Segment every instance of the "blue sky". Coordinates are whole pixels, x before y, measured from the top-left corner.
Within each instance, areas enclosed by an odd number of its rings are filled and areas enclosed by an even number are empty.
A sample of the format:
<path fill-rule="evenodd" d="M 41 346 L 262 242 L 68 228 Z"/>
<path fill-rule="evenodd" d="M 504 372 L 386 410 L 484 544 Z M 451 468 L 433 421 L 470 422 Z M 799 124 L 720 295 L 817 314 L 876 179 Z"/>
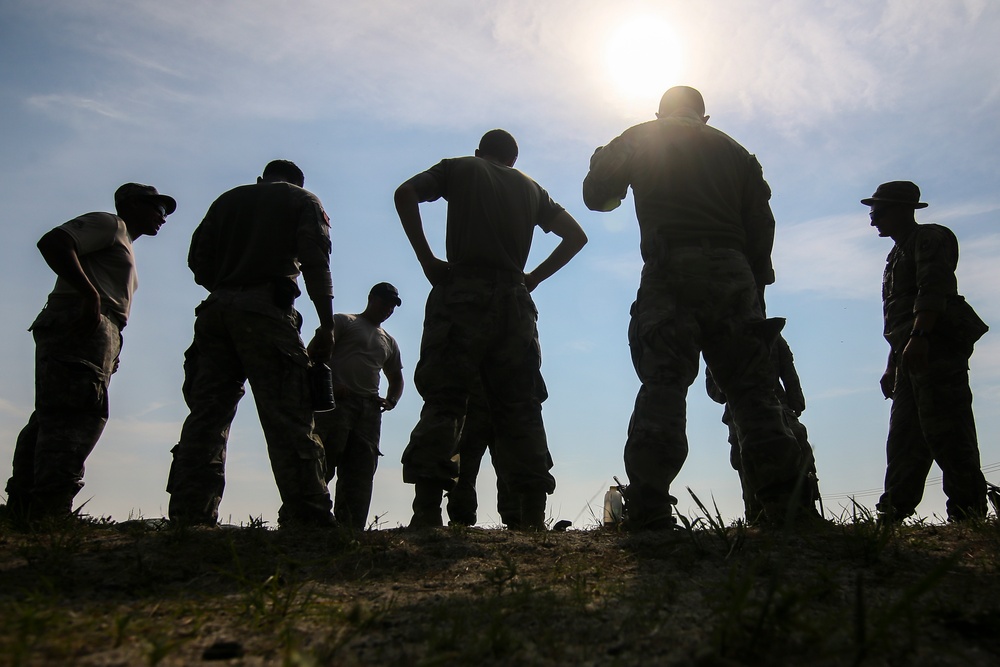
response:
<path fill-rule="evenodd" d="M 570 265 L 535 291 L 549 400 L 543 408 L 558 485 L 549 514 L 589 526 L 613 474 L 625 478 L 620 454 L 637 384 L 629 359 L 625 328 L 641 265 L 632 202 L 603 216 L 585 210 L 579 190 L 592 152 L 631 125 L 651 118 L 662 90 L 681 83 L 704 92 L 711 122 L 758 155 L 774 194 L 776 284 L 768 290 L 769 314 L 783 317 L 809 404 L 802 420 L 810 430 L 828 511 L 849 505 L 848 493 L 870 508 L 881 486 L 889 405 L 877 389 L 888 349 L 881 337 L 880 277 L 891 242 L 876 236 L 859 201 L 886 180 L 914 180 L 930 205 L 917 220 L 948 224 L 961 238 L 960 289 L 984 319 L 1000 331 L 999 271 L 1000 111 L 1000 5 L 986 0 L 846 3 L 805 0 L 604 3 L 573 0 L 302 2 L 103 2 L 95 0 L 7 0 L 0 5 L 0 214 L 3 218 L 0 266 L 4 317 L 0 327 L 0 478 L 8 478 L 14 441 L 33 406 L 33 344 L 27 330 L 55 279 L 33 246 L 45 231 L 83 212 L 113 209 L 112 192 L 124 181 L 151 183 L 180 203 L 159 236 L 137 241 L 140 282 L 119 370 L 111 384 L 111 420 L 87 467 L 86 486 L 78 498 L 93 514 L 161 516 L 166 509 L 165 476 L 186 410 L 180 395 L 182 353 L 191 341 L 194 308 L 206 293 L 193 283 L 185 261 L 190 235 L 217 194 L 254 179 L 271 158 L 297 161 L 333 220 L 335 309 L 358 313 L 372 284 L 386 279 L 398 286 L 404 303 L 385 326 L 400 342 L 408 387 L 396 411 L 384 415 L 381 459 L 372 507 L 385 528 L 408 522 L 412 488 L 401 483 L 399 458 L 422 404 L 411 383 L 428 287 L 395 216 L 391 193 L 400 182 L 444 157 L 471 154 L 484 130 L 503 126 L 521 144 L 518 167 L 538 180 L 586 228 L 591 242 Z M 688 433 L 692 452 L 674 487 L 683 513 L 694 507 L 685 485 L 732 517 L 742 511 L 736 474 L 730 469 L 721 412 L 697 382 L 689 393 Z M 279 503 L 250 396 L 243 401 L 231 436 L 223 516 L 237 522 L 256 516 L 273 523 Z M 1000 479 L 1000 339 L 994 331 L 981 340 L 972 359 L 972 380 L 984 468 L 991 482 Z M 422 207 L 430 241 L 443 257 L 444 201 Z M 483 476 L 480 521 L 496 524 L 491 476 Z M 920 514 L 944 515 L 939 482 L 930 484 Z M 537 264 L 556 242 L 538 231 L 529 264 Z M 299 302 L 308 330 L 316 321 L 308 301 Z"/>

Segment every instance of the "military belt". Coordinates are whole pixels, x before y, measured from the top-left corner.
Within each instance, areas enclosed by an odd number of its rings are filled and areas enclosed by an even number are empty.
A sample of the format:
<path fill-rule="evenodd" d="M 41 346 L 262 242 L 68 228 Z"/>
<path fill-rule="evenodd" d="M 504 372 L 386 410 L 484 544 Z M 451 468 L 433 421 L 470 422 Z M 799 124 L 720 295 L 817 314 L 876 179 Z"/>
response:
<path fill-rule="evenodd" d="M 468 278 L 484 280 L 499 284 L 525 284 L 524 272 L 480 267 L 449 265 L 449 271 L 454 277 L 463 278 Z"/>

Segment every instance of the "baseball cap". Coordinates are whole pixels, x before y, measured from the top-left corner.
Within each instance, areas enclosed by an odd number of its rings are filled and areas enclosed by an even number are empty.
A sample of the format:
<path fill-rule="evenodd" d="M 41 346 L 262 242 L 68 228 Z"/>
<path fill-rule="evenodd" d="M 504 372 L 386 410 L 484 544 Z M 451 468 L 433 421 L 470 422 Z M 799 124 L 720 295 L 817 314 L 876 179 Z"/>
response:
<path fill-rule="evenodd" d="M 116 207 L 129 200 L 140 198 L 141 199 L 151 199 L 157 202 L 163 206 L 166 215 L 172 214 L 176 209 L 176 203 L 175 199 L 167 195 L 158 193 L 157 189 L 153 186 L 135 183 L 126 183 L 119 187 L 115 192 L 114 199 Z"/>
<path fill-rule="evenodd" d="M 401 300 L 397 288 L 391 284 L 386 282 L 381 282 L 372 287 L 368 296 L 377 296 L 388 301 L 394 301 L 397 306 L 401 306 Z"/>

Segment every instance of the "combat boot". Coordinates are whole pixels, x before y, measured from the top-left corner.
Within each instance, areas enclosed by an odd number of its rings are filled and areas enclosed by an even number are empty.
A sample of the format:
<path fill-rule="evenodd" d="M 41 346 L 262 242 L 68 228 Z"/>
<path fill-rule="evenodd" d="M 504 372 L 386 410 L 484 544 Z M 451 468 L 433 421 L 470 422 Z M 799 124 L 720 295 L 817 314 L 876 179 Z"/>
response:
<path fill-rule="evenodd" d="M 442 511 L 441 506 L 443 491 L 439 486 L 424 482 L 416 482 L 415 487 L 415 494 L 412 506 L 413 514 L 408 527 L 414 529 L 439 527 L 443 526 Z"/>
<path fill-rule="evenodd" d="M 519 521 L 514 525 L 508 524 L 508 528 L 523 531 L 543 531 L 547 530 L 545 519 L 546 492 L 542 491 L 533 491 L 520 494 L 520 514 Z"/>

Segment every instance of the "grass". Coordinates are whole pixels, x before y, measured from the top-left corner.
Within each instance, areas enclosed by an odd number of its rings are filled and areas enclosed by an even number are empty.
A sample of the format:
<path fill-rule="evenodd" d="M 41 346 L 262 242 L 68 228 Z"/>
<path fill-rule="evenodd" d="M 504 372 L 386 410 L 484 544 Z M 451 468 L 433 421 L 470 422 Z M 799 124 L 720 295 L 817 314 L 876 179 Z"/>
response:
<path fill-rule="evenodd" d="M 911 521 L 903 525 L 879 524 L 870 510 L 853 503 L 828 531 L 803 533 L 766 530 L 726 521 L 692 493 L 699 511 L 673 532 L 627 534 L 611 529 L 526 534 L 493 529 L 369 530 L 359 533 L 275 531 L 252 517 L 243 527 L 227 530 L 167 529 L 155 521 L 77 521 L 25 535 L 0 526 L 0 665 L 189 665 L 215 653 L 233 664 L 296 665 L 608 664 L 783 665 L 993 665 L 1000 659 L 1000 528 L 995 518 L 956 525 Z"/>

